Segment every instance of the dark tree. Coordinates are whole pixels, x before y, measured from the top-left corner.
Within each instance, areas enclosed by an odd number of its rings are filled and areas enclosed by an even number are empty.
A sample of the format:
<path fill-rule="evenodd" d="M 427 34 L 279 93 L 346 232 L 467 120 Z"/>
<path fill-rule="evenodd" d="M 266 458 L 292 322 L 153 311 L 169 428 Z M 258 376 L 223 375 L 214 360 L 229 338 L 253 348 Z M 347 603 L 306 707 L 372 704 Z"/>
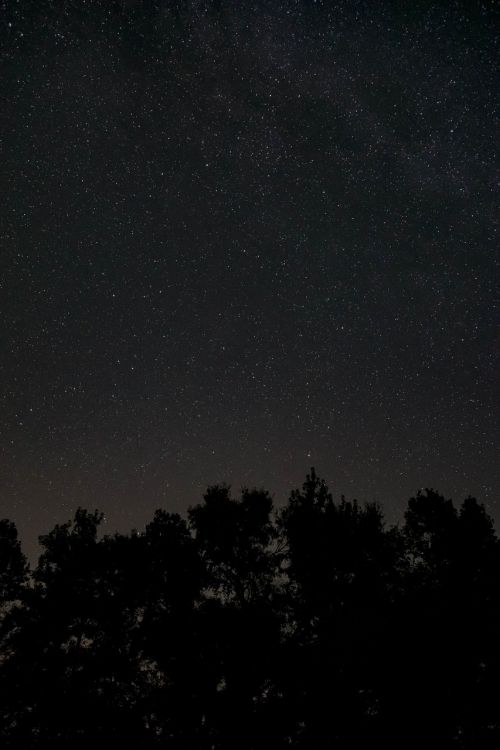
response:
<path fill-rule="evenodd" d="M 26 559 L 22 552 L 15 524 L 6 519 L 0 520 L 0 608 L 6 603 L 18 599 L 20 595 L 27 578 L 28 571 L 28 567 Z"/>
<path fill-rule="evenodd" d="M 15 635 L 17 627 L 20 603 L 23 597 L 28 574 L 28 567 L 26 559 L 22 552 L 15 524 L 3 518 L 0 522 L 0 740 L 2 736 L 2 731 L 9 723 L 9 713 L 7 697 L 12 689 L 6 678 L 8 661 L 13 659 L 16 653 Z"/>
<path fill-rule="evenodd" d="M 500 712 L 498 702 L 500 679 L 500 551 L 492 520 L 476 500 L 468 496 L 458 508 L 434 490 L 421 491 L 409 501 L 402 528 L 387 527 L 379 506 L 335 499 L 312 468 L 301 490 L 293 490 L 288 503 L 275 514 L 271 497 L 265 490 L 244 490 L 235 498 L 225 485 L 208 488 L 201 504 L 190 509 L 187 520 L 159 509 L 143 532 L 100 537 L 101 513 L 78 509 L 73 520 L 40 537 L 43 554 L 30 576 L 13 523 L 0 521 L 1 652 L 0 657 L 0 740 L 7 750 L 31 750 L 99 747 L 168 748 L 172 750 L 241 750 L 381 747 L 415 750 L 425 745 L 442 749 L 497 748 L 500 743 Z"/>
<path fill-rule="evenodd" d="M 88 747 L 88 741 L 122 743 L 124 739 L 142 741 L 142 721 L 135 711 L 138 695 L 143 693 L 144 680 L 128 651 L 130 621 L 123 600 L 114 605 L 115 590 L 110 582 L 116 567 L 114 560 L 109 568 L 108 541 L 99 542 L 96 535 L 103 515 L 78 509 L 73 522 L 56 526 L 52 532 L 39 538 L 43 551 L 33 575 L 33 586 L 25 591 L 23 606 L 19 611 L 15 638 L 15 653 L 5 666 L 4 679 L 11 688 L 7 697 L 8 715 L 4 740 L 7 747 L 37 748 L 50 746 L 55 748 Z"/>
<path fill-rule="evenodd" d="M 215 486 L 208 489 L 203 503 L 189 510 L 190 523 L 208 574 L 204 605 L 202 609 L 203 647 L 215 679 L 210 712 L 207 718 L 216 747 L 227 748 L 238 746 L 242 748 L 258 747 L 265 731 L 273 734 L 268 689 L 274 673 L 280 641 L 280 629 L 275 586 L 281 559 L 275 544 L 276 534 L 272 516 L 273 508 L 272 499 L 266 491 L 243 489 L 239 499 L 233 499 L 227 486 Z"/>
<path fill-rule="evenodd" d="M 243 489 L 239 500 L 233 499 L 228 486 L 216 486 L 208 488 L 203 503 L 189 510 L 189 519 L 202 557 L 206 563 L 209 574 L 209 588 L 216 594 L 221 594 L 225 601 L 233 602 L 242 608 L 247 603 L 270 593 L 278 560 L 271 547 L 276 535 L 272 519 L 273 504 L 270 495 L 265 491 Z"/>

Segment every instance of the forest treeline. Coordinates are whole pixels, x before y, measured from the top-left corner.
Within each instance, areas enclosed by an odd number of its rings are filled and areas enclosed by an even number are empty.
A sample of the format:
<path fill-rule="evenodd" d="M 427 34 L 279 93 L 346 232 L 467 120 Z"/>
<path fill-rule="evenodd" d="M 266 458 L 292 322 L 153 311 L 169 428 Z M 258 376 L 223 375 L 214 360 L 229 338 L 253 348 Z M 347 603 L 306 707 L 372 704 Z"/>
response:
<path fill-rule="evenodd" d="M 170 750 L 224 750 L 356 748 L 500 748 L 500 547 L 491 518 L 474 498 L 468 497 L 458 506 L 431 489 L 410 498 L 402 524 L 389 528 L 378 505 L 334 500 L 325 483 L 312 470 L 301 489 L 293 491 L 286 505 L 276 510 L 267 490 L 243 490 L 236 498 L 225 485 L 209 487 L 200 504 L 190 509 L 186 518 L 159 509 L 143 532 L 100 536 L 101 513 L 78 509 L 73 519 L 40 537 L 42 551 L 37 567 L 29 571 L 13 522 L 0 520 L 0 745 L 7 750 L 115 748 L 163 748 Z"/>

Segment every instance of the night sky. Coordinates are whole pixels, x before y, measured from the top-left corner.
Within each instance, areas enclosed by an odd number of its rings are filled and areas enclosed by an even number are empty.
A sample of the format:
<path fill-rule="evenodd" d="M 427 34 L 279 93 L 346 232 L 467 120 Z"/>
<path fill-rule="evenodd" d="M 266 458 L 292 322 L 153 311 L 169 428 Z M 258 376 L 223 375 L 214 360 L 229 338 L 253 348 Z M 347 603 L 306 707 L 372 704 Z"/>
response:
<path fill-rule="evenodd" d="M 77 505 L 104 510 L 107 532 L 142 527 L 157 507 L 184 512 L 211 482 L 267 487 L 280 505 L 313 464 L 335 494 L 381 502 L 393 522 L 419 487 L 431 486 L 458 500 L 472 492 L 499 522 L 500 473 L 497 450 L 498 274 L 495 167 L 499 72 L 494 3 L 452 2 L 186 1 L 4 0 L 0 3 L 1 27 L 0 494 L 0 514 L 17 522 L 27 553 L 34 555 L 37 535 L 72 516 Z"/>

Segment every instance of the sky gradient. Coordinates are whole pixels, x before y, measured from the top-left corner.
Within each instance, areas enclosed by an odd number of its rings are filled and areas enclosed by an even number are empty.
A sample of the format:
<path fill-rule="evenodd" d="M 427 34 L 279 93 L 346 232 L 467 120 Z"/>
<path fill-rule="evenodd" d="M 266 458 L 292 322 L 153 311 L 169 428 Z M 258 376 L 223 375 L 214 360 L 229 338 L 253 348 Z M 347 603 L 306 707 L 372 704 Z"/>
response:
<path fill-rule="evenodd" d="M 335 494 L 383 503 L 388 519 L 396 521 L 407 500 L 420 487 L 433 487 L 458 501 L 471 492 L 500 520 L 498 442 L 498 281 L 496 155 L 499 68 L 494 3 L 306 2 L 23 2 L 3 1 L 1 6 L 0 285 L 0 514 L 17 522 L 27 553 L 34 555 L 37 535 L 71 516 L 78 505 L 105 511 L 107 532 L 143 526 L 158 506 L 181 511 L 197 501 L 209 483 L 268 487 L 280 504 L 313 464 Z"/>

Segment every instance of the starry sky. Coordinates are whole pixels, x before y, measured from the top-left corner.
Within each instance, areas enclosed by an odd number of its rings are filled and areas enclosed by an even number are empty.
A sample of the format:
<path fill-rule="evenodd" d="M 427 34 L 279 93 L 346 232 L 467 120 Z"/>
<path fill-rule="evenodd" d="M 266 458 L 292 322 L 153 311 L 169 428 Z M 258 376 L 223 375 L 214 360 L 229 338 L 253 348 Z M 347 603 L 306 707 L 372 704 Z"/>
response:
<path fill-rule="evenodd" d="M 107 532 L 141 528 L 159 506 L 178 512 L 197 502 L 209 483 L 266 486 L 280 505 L 313 464 L 335 494 L 382 502 L 390 521 L 399 519 L 407 500 L 420 487 L 431 486 L 458 500 L 472 492 L 500 520 L 497 438 L 498 307 L 497 200 L 495 156 L 499 71 L 493 2 L 314 2 L 310 0 L 121 0 L 1 0 L 0 5 L 0 195 L 0 514 L 17 522 L 27 553 L 35 555 L 37 535 L 70 517 L 78 505 L 105 511 Z"/>

